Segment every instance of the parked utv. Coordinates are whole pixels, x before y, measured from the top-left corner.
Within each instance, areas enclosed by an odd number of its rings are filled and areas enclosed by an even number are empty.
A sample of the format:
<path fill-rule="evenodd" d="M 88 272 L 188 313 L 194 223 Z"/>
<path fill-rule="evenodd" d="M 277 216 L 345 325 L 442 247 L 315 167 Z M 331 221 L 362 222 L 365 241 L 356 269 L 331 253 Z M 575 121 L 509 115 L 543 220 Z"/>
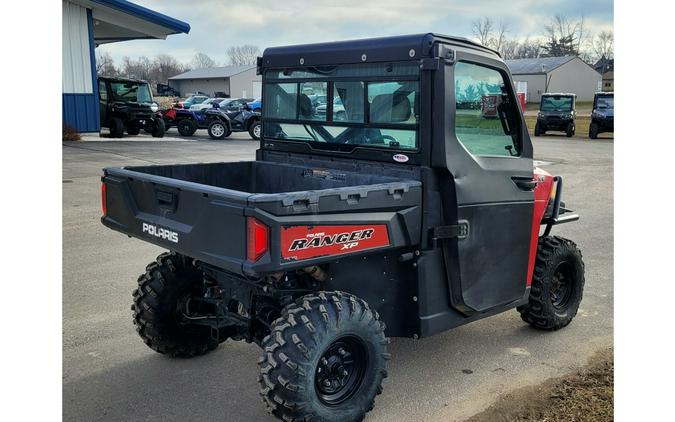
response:
<path fill-rule="evenodd" d="M 154 137 L 163 137 L 165 132 L 164 122 L 158 104 L 154 102 L 149 84 L 141 80 L 103 77 L 98 77 L 100 120 L 101 127 L 109 128 L 111 138 L 122 138 L 125 131 L 130 135 L 138 135 L 141 129 L 144 129 Z"/>
<path fill-rule="evenodd" d="M 562 93 L 546 93 L 541 95 L 540 109 L 538 114 L 534 132 L 535 136 L 541 136 L 546 134 L 546 132 L 552 130 L 565 132 L 566 137 L 571 137 L 575 134 L 576 104 L 576 94 Z"/>
<path fill-rule="evenodd" d="M 260 140 L 260 113 L 250 111 L 241 106 L 235 109 L 229 108 L 221 109 L 219 103 L 213 102 L 210 108 L 199 110 L 176 109 L 173 122 L 182 136 L 191 136 L 195 133 L 197 129 L 207 129 L 209 136 L 213 139 L 223 139 L 229 136 L 233 132 L 237 132 L 248 131 L 252 139 Z"/>
<path fill-rule="evenodd" d="M 261 347 L 258 382 L 264 403 L 273 415 L 282 420 L 360 421 L 372 407 L 387 374 L 389 337 L 422 338 L 514 308 L 532 327 L 550 332 L 567 326 L 577 313 L 584 286 L 584 266 L 580 251 L 572 241 L 550 233 L 555 225 L 579 219 L 562 205 L 563 179 L 533 167 L 533 147 L 517 101 L 509 70 L 497 52 L 462 38 L 426 34 L 266 49 L 258 63 L 264 101 L 262 140 L 255 161 L 204 164 L 136 166 L 104 169 L 102 178 L 103 224 L 122 233 L 169 249 L 146 267 L 133 294 L 133 319 L 141 338 L 152 350 L 172 356 L 189 357 L 204 354 L 228 339 L 252 342 Z M 305 83 L 341 99 L 347 119 L 334 120 L 332 110 L 318 117 L 304 88 Z M 488 92 L 501 92 L 496 118 L 486 118 L 478 105 Z"/>
<path fill-rule="evenodd" d="M 614 95 L 613 92 L 599 92 L 594 95 L 593 108 L 591 118 L 591 123 L 589 127 L 589 138 L 597 140 L 598 134 L 605 132 L 613 132 L 614 99 Z"/>

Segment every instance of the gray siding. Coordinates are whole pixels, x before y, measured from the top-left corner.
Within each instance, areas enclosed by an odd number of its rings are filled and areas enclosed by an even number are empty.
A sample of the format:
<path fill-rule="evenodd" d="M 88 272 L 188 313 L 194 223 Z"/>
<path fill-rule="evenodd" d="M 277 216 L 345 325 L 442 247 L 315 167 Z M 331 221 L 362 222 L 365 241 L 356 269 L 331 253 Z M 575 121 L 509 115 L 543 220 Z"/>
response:
<path fill-rule="evenodd" d="M 512 75 L 514 83 L 518 81 L 522 81 L 527 82 L 527 90 L 526 101 L 536 103 L 540 102 L 541 94 L 545 93 L 545 82 L 546 80 L 545 75 L 541 74 L 527 75 Z"/>
<path fill-rule="evenodd" d="M 550 92 L 568 92 L 577 94 L 577 101 L 592 101 L 595 92 L 599 91 L 602 76 L 591 67 L 578 58 L 576 58 L 555 69 L 549 74 L 550 80 L 548 90 Z"/>
<path fill-rule="evenodd" d="M 253 98 L 260 95 L 259 90 L 259 84 L 254 84 L 254 82 L 261 82 L 261 75 L 256 75 L 256 69 L 252 68 L 241 73 L 234 75 L 230 78 L 231 96 L 234 97 L 244 97 Z"/>
<path fill-rule="evenodd" d="M 212 96 L 216 92 L 223 92 L 230 94 L 230 82 L 228 78 L 224 78 L 222 79 L 197 79 L 175 80 L 169 80 L 169 85 L 179 91 L 182 96 L 184 96 L 189 93 L 200 91 Z"/>

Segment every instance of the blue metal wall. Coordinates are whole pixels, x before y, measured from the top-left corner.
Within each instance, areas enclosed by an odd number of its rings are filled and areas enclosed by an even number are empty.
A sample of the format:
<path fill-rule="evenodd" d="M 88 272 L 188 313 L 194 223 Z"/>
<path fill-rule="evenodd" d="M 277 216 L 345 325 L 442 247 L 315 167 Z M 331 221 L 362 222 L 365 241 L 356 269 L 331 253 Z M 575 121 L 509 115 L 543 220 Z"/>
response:
<path fill-rule="evenodd" d="M 86 47 L 81 50 L 75 49 L 83 55 L 88 54 L 90 67 L 89 69 L 77 69 L 79 74 L 90 75 L 91 81 L 91 93 L 85 92 L 63 92 L 62 97 L 62 109 L 63 123 L 68 125 L 80 132 L 100 132 L 100 126 L 98 89 L 95 60 L 95 48 L 93 32 L 93 26 L 92 11 L 89 9 L 86 10 L 88 37 L 88 50 Z M 64 65 L 64 72 L 69 71 Z M 81 64 L 87 61 L 80 61 Z"/>
<path fill-rule="evenodd" d="M 80 132 L 98 132 L 100 129 L 99 104 L 96 94 L 64 93 L 62 96 L 62 103 L 63 123 L 68 125 Z"/>

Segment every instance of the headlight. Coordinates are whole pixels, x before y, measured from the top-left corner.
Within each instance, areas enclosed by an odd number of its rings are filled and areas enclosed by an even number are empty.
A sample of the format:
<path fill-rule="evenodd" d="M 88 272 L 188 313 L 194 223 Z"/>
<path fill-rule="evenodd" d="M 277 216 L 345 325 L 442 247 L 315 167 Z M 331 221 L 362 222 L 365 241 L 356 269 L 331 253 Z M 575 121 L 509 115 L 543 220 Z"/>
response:
<path fill-rule="evenodd" d="M 159 106 L 155 103 L 152 103 L 150 107 L 152 112 L 157 112 L 159 110 Z"/>

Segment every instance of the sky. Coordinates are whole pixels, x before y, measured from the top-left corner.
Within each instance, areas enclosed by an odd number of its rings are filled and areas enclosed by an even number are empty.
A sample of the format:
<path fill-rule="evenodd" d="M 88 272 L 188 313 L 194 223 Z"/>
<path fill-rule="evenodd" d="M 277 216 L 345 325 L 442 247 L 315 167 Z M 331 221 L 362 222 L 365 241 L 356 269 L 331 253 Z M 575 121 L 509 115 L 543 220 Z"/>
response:
<path fill-rule="evenodd" d="M 613 28 L 613 0 L 431 0 L 421 1 L 399 0 L 354 0 L 332 1 L 280 0 L 275 1 L 233 0 L 134 0 L 133 2 L 191 24 L 190 34 L 171 35 L 165 40 L 136 40 L 104 45 L 97 48 L 97 52 L 109 52 L 117 64 L 125 56 L 136 57 L 144 55 L 151 58 L 160 53 L 170 53 L 182 62 L 189 62 L 197 52 L 206 53 L 220 64 L 227 64 L 227 47 L 251 43 L 262 48 L 286 45 L 430 32 L 459 36 L 472 37 L 472 22 L 481 17 L 490 17 L 495 23 L 504 22 L 509 28 L 509 37 L 516 38 L 534 37 L 542 35 L 544 27 L 555 14 L 562 14 L 570 18 L 584 16 L 586 27 L 593 34 Z"/>

